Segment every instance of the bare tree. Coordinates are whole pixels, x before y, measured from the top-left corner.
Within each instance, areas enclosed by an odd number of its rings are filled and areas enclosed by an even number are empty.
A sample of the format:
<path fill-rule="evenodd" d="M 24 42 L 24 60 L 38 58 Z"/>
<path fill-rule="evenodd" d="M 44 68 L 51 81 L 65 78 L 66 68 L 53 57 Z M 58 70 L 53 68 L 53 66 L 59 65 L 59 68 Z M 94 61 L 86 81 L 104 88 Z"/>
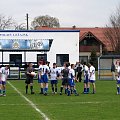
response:
<path fill-rule="evenodd" d="M 110 40 L 112 48 L 115 54 L 116 52 L 117 54 L 120 53 L 120 4 L 119 6 L 116 10 L 116 12 L 111 15 L 109 19 L 110 22 L 109 23 L 107 26 L 106 30 L 105 31 L 105 36 L 108 37 L 106 38 Z"/>
<path fill-rule="evenodd" d="M 53 28 L 60 27 L 59 20 L 57 18 L 46 15 L 45 16 L 41 16 L 35 17 L 31 24 L 34 29 L 39 26 L 47 26 Z"/>
<path fill-rule="evenodd" d="M 14 26 L 14 29 L 17 30 L 26 30 L 27 28 L 26 29 L 26 24 L 25 23 L 17 24 L 17 22 Z"/>
<path fill-rule="evenodd" d="M 11 18 L 13 17 L 7 17 L 3 15 L 0 15 L 0 30 L 13 29 L 14 24 L 15 24 L 13 19 Z"/>

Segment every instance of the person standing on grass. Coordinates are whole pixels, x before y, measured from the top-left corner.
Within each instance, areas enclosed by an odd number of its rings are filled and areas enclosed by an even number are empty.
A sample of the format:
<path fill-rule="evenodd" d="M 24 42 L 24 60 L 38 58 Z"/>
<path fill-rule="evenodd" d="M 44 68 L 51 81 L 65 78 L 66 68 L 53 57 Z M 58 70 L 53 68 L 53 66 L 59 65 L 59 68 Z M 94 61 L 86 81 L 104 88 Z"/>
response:
<path fill-rule="evenodd" d="M 83 66 L 80 62 L 77 68 L 77 81 L 78 79 L 80 83 L 82 80 L 82 76 Z"/>
<path fill-rule="evenodd" d="M 40 61 L 39 61 L 38 65 L 39 63 L 38 76 L 38 81 L 40 88 L 40 94 L 43 94 L 43 63 L 44 62 Z"/>
<path fill-rule="evenodd" d="M 117 81 L 117 94 L 120 94 L 120 85 L 119 87 L 120 83 L 120 71 L 118 72 Z"/>
<path fill-rule="evenodd" d="M 9 74 L 9 66 L 7 65 L 4 67 L 0 68 L 0 96 L 6 96 L 6 81 Z"/>
<path fill-rule="evenodd" d="M 71 64 L 71 66 L 69 70 L 69 75 L 68 73 L 69 80 L 68 85 L 67 96 L 70 96 L 72 92 L 76 95 L 74 96 L 78 96 L 79 95 L 76 90 L 75 86 L 75 82 L 76 78 L 75 77 L 75 73 L 74 69 L 75 65 L 73 64 Z"/>
<path fill-rule="evenodd" d="M 57 84 L 58 82 L 57 77 L 59 77 L 58 73 L 58 69 L 57 68 L 56 63 L 53 63 L 53 67 L 51 68 L 50 69 L 50 79 L 51 83 L 52 93 L 55 94 L 57 93 Z"/>
<path fill-rule="evenodd" d="M 68 63 L 64 63 L 64 68 L 61 72 L 62 78 L 62 84 L 60 88 L 60 95 L 62 95 L 63 87 L 65 90 L 65 94 L 67 94 L 68 83 L 69 81 L 67 80 L 69 80 L 68 76 L 69 72 L 69 67 L 68 69 L 69 65 Z"/>
<path fill-rule="evenodd" d="M 75 76 L 77 76 L 77 68 L 79 64 L 79 62 L 76 62 L 74 69 L 75 71 Z"/>
<path fill-rule="evenodd" d="M 113 62 L 112 62 L 111 66 L 112 78 L 114 81 L 115 79 L 115 66 Z"/>
<path fill-rule="evenodd" d="M 43 69 L 43 92 L 46 97 L 48 90 L 48 83 L 49 69 L 48 62 L 44 62 Z"/>
<path fill-rule="evenodd" d="M 31 94 L 34 94 L 33 89 L 33 81 L 34 75 L 30 73 L 34 72 L 33 64 L 31 63 L 29 63 L 29 67 L 27 68 L 26 75 L 26 82 L 25 80 L 26 86 L 26 95 L 28 92 L 28 85 L 30 85 Z"/>
<path fill-rule="evenodd" d="M 117 68 L 117 73 L 119 73 L 120 71 L 120 61 L 119 64 Z"/>
<path fill-rule="evenodd" d="M 96 92 L 95 79 L 96 81 L 95 74 L 95 67 L 93 66 L 93 62 L 90 62 L 89 65 L 90 69 L 89 67 L 89 74 L 90 74 L 89 78 L 89 82 L 88 89 L 90 88 L 90 82 L 92 84 L 93 88 L 93 94 L 97 93 Z"/>
<path fill-rule="evenodd" d="M 84 62 L 83 65 L 84 77 L 84 89 L 83 93 L 85 94 L 89 93 L 89 84 L 88 86 L 89 78 L 89 69 L 87 65 L 86 66 L 86 62 Z"/>

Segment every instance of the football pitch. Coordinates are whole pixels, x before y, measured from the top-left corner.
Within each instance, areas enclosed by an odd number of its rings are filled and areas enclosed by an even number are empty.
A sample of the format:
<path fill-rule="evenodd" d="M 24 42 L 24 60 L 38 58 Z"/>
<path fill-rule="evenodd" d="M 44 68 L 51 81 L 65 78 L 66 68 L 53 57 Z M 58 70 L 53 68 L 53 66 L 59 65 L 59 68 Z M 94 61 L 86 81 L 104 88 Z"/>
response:
<path fill-rule="evenodd" d="M 35 94 L 33 95 L 29 94 L 25 95 L 25 85 L 23 80 L 11 80 L 13 81 L 8 81 L 7 86 L 7 96 L 5 97 L 0 97 L 0 120 L 51 120 L 120 120 L 120 112 L 119 114 L 120 108 L 120 95 L 116 95 L 116 81 L 96 81 L 97 93 L 95 94 L 81 94 L 83 90 L 83 83 L 76 83 L 77 90 L 80 95 L 78 96 L 70 95 L 72 96 L 66 96 L 65 94 L 61 95 L 57 94 L 53 95 L 52 96 L 50 84 L 49 87 L 48 96 L 40 95 L 39 92 L 39 87 L 37 83 L 37 80 L 34 81 L 34 88 Z M 60 83 L 59 81 L 58 87 L 58 91 L 59 91 Z M 91 91 L 92 93 L 92 89 L 91 87 Z"/>

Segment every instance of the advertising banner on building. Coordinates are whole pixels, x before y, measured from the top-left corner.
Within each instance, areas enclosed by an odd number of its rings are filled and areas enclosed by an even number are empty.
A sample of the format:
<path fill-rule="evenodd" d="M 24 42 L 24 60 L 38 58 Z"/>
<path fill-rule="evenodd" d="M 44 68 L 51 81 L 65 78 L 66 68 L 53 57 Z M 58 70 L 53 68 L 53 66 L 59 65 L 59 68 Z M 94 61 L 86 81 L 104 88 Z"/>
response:
<path fill-rule="evenodd" d="M 0 39 L 0 50 L 45 50 L 45 51 L 49 50 L 49 39 Z"/>

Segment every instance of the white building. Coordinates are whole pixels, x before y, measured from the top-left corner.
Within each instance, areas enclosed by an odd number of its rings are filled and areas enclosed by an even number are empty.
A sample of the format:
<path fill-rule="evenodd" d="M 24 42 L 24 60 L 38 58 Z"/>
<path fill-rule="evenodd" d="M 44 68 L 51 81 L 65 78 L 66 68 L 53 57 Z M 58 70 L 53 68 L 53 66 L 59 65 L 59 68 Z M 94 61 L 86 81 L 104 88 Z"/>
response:
<path fill-rule="evenodd" d="M 13 63 L 28 62 L 37 62 L 41 57 L 48 61 L 50 61 L 50 63 L 56 62 L 59 64 L 57 65 L 62 65 L 66 60 L 66 62 L 68 61 L 71 63 L 76 63 L 76 61 L 79 61 L 79 30 L 38 30 L 36 31 L 0 31 L 0 62 L 9 62 Z"/>

